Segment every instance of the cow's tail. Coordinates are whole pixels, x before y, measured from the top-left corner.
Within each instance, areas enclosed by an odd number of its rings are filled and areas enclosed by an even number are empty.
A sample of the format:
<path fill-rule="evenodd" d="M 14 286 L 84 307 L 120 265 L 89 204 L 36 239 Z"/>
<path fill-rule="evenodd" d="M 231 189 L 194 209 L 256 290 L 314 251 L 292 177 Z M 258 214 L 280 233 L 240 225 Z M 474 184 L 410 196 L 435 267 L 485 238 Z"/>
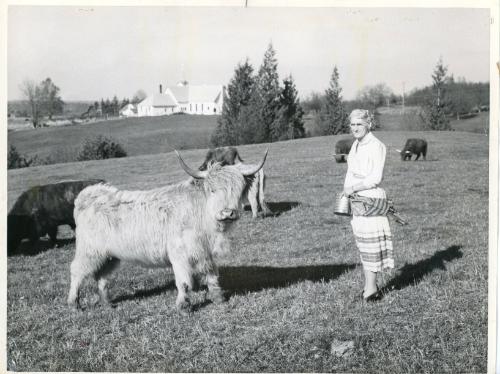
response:
<path fill-rule="evenodd" d="M 268 216 L 271 212 L 265 201 L 264 191 L 265 185 L 265 180 L 266 178 L 263 169 L 260 169 L 258 173 L 259 183 L 259 202 L 264 216 Z"/>

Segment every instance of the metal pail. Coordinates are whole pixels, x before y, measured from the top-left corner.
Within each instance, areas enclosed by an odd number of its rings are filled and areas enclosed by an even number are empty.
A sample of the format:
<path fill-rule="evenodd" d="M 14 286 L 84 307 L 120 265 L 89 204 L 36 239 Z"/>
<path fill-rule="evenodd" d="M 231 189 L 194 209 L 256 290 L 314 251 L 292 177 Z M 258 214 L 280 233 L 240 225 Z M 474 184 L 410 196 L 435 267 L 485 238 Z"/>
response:
<path fill-rule="evenodd" d="M 337 196 L 334 211 L 335 214 L 338 215 L 350 216 L 351 214 L 350 204 L 349 199 L 344 193 L 338 193 Z"/>

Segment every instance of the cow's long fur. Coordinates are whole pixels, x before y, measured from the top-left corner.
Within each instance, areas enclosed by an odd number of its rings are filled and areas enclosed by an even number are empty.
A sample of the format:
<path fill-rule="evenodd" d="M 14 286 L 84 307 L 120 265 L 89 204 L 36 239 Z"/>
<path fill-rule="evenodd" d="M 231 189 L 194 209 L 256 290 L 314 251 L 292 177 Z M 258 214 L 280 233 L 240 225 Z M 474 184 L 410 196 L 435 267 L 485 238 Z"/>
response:
<path fill-rule="evenodd" d="M 67 303 L 73 306 L 78 306 L 78 294 L 81 283 L 86 276 L 92 274 L 97 279 L 101 301 L 107 303 L 106 279 L 120 260 L 136 262 L 148 266 L 172 266 L 178 291 L 177 306 L 182 310 L 191 309 L 187 292 L 193 289 L 197 283 L 206 284 L 214 301 L 222 301 L 222 293 L 218 284 L 217 268 L 213 259 L 214 252 L 224 250 L 229 246 L 225 233 L 235 218 L 232 214 L 241 208 L 241 198 L 247 182 L 238 168 L 234 166 L 221 167 L 218 163 L 209 168 L 206 179 L 191 183 L 186 182 L 145 191 L 130 191 L 120 190 L 112 186 L 102 184 L 90 187 L 82 191 L 75 202 L 76 240 L 76 250 L 75 257 L 71 265 L 71 285 Z"/>

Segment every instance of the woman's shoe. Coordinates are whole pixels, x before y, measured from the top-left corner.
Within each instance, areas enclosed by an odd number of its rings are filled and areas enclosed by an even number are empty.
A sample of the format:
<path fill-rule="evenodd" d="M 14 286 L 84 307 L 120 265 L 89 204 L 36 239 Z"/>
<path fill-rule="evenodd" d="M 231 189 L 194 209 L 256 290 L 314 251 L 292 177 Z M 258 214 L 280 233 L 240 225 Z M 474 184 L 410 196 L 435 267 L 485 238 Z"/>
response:
<path fill-rule="evenodd" d="M 362 295 L 363 301 L 368 302 L 372 302 L 381 300 L 383 297 L 383 295 L 377 287 L 377 291 L 374 293 L 366 297 L 363 296 L 363 292 Z"/>

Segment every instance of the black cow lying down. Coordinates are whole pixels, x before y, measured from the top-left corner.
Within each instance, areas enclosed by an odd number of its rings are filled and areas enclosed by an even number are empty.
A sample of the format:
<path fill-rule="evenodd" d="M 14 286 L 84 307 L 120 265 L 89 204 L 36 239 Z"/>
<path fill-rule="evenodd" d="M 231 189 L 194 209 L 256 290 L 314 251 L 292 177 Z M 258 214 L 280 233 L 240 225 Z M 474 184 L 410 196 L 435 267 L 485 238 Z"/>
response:
<path fill-rule="evenodd" d="M 73 217 L 74 203 L 75 199 L 82 189 L 92 185 L 106 181 L 99 179 L 91 179 L 85 180 L 68 181 L 32 187 L 21 194 L 8 214 L 7 225 L 8 254 L 12 254 L 16 250 L 23 239 L 29 239 L 32 245 L 36 244 L 39 238 L 48 234 L 54 246 L 59 225 L 69 225 L 74 231 L 75 227 L 75 222 Z"/>

